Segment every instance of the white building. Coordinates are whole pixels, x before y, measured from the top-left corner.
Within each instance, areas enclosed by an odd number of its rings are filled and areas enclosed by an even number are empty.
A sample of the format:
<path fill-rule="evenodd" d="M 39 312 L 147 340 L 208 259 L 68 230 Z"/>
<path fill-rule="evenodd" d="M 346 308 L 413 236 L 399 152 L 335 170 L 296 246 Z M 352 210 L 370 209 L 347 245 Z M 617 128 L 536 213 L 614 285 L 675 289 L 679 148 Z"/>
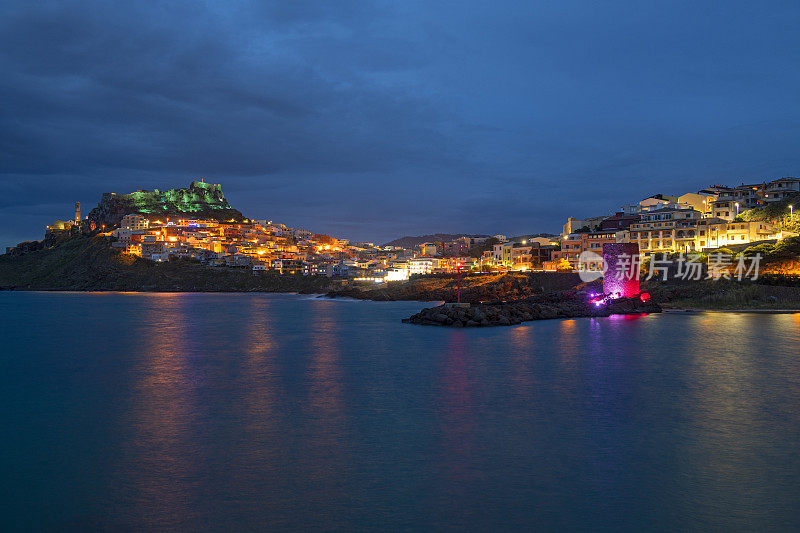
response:
<path fill-rule="evenodd" d="M 387 281 L 403 281 L 409 279 L 409 272 L 405 265 L 397 265 L 387 269 L 385 279 Z"/>
<path fill-rule="evenodd" d="M 408 260 L 406 264 L 408 265 L 409 275 L 414 274 L 429 274 L 439 267 L 439 259 L 430 257 L 417 257 Z"/>
<path fill-rule="evenodd" d="M 424 257 L 416 257 L 403 261 L 395 261 L 390 267 L 386 269 L 386 281 L 394 281 L 407 280 L 411 275 L 418 274 L 428 274 L 432 273 L 439 268 L 440 261 L 438 258 Z"/>

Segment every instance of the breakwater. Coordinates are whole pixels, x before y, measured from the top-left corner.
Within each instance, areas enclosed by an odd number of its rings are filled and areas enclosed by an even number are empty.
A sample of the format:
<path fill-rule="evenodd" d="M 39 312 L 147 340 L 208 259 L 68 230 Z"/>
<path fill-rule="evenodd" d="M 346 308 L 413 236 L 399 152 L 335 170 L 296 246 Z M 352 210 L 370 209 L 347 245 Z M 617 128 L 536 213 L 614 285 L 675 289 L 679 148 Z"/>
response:
<path fill-rule="evenodd" d="M 406 323 L 450 327 L 483 327 L 516 325 L 527 321 L 566 318 L 589 317 L 605 317 L 614 314 L 636 314 L 661 312 L 661 307 L 651 300 L 644 303 L 640 298 L 620 298 L 596 305 L 583 293 L 562 293 L 510 302 L 494 302 L 475 305 L 446 304 L 424 309 L 408 318 L 402 320 Z"/>

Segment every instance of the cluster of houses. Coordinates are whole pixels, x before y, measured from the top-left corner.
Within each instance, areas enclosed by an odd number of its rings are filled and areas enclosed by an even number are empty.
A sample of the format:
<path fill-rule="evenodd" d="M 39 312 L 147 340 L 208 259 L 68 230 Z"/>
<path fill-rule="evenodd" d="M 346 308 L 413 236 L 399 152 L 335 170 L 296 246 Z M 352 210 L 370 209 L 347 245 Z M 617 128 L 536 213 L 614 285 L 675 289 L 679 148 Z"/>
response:
<path fill-rule="evenodd" d="M 431 244 L 427 247 L 427 252 L 390 246 L 377 246 L 372 243 L 355 243 L 264 220 L 237 222 L 221 222 L 214 220 L 180 219 L 176 221 L 152 221 L 140 214 L 130 214 L 123 217 L 119 227 L 108 233 L 116 239 L 112 244 L 127 253 L 155 261 L 165 261 L 176 258 L 192 258 L 214 266 L 245 267 L 256 273 L 270 271 L 284 273 L 346 278 L 357 281 L 378 282 L 409 279 L 414 274 L 443 273 L 477 268 L 480 261 L 467 255 L 472 247 L 489 239 L 463 237 L 450 242 Z"/>
<path fill-rule="evenodd" d="M 226 222 L 188 219 L 153 221 L 139 214 L 128 214 L 123 217 L 119 227 L 109 233 L 116 239 L 111 245 L 122 249 L 127 253 L 155 261 L 165 261 L 176 258 L 192 258 L 213 266 L 244 267 L 254 272 L 275 271 L 283 273 L 345 277 L 364 276 L 396 259 L 401 251 L 385 250 L 368 243 L 354 243 L 324 235 L 313 234 L 306 230 L 264 220 L 246 220 L 242 222 Z"/>
<path fill-rule="evenodd" d="M 742 248 L 763 242 L 774 242 L 785 237 L 798 235 L 793 232 L 782 230 L 763 220 L 743 220 L 737 216 L 746 210 L 762 207 L 800 193 L 800 179 L 789 177 L 756 184 L 743 184 L 734 187 L 715 185 L 697 192 L 674 196 L 659 194 L 647 198 L 635 204 L 625 205 L 613 215 L 581 219 L 569 218 L 563 227 L 559 249 L 553 252 L 549 261 L 543 264 L 543 268 L 550 269 L 568 265 L 573 268 L 578 268 L 580 254 L 586 251 L 601 252 L 603 243 L 637 243 L 641 254 L 646 255 L 668 253 L 697 253 L 724 247 L 737 251 Z"/>
<path fill-rule="evenodd" d="M 679 196 L 658 194 L 622 207 L 614 214 L 580 219 L 569 218 L 563 226 L 561 235 L 541 234 L 510 239 L 503 235 L 480 237 L 463 236 L 447 241 L 425 242 L 411 249 L 367 243 L 355 243 L 265 220 L 222 221 L 187 219 L 156 221 L 140 214 L 125 214 L 118 228 L 109 232 L 115 239 L 112 245 L 127 253 L 156 261 L 165 261 L 175 258 L 192 258 L 214 266 L 240 267 L 252 270 L 256 274 L 266 271 L 345 278 L 368 282 L 404 280 L 415 274 L 451 273 L 462 270 L 549 270 L 587 268 L 578 260 L 583 252 L 590 251 L 601 254 L 604 243 L 637 243 L 642 254 L 702 252 L 724 247 L 734 250 L 763 242 L 771 242 L 797 234 L 774 227 L 766 221 L 744 220 L 738 217 L 741 212 L 773 203 L 800 192 L 800 178 L 783 178 L 768 182 L 730 187 L 717 185 Z M 48 228 L 49 232 L 69 230 L 71 224 L 80 225 L 80 207 L 77 203 L 75 221 L 56 223 Z"/>
<path fill-rule="evenodd" d="M 717 185 L 692 193 L 676 196 L 657 194 L 644 199 L 637 203 L 623 206 L 613 214 L 580 219 L 568 218 L 560 235 L 545 235 L 507 239 L 501 235 L 495 236 L 496 242 L 477 259 L 469 263 L 471 267 L 486 270 L 496 269 L 511 270 L 546 270 L 592 268 L 601 268 L 601 264 L 580 264 L 581 253 L 589 251 L 602 255 L 603 243 L 637 243 L 642 255 L 705 252 L 723 247 L 737 251 L 745 247 L 797 235 L 793 232 L 780 229 L 763 220 L 743 220 L 737 217 L 743 211 L 768 205 L 800 192 L 800 179 L 788 177 L 757 184 L 744 184 L 733 187 Z M 421 256 L 447 255 L 458 243 L 436 247 L 431 243 L 424 243 L 417 252 Z M 462 250 L 476 243 L 465 237 L 461 241 Z"/>

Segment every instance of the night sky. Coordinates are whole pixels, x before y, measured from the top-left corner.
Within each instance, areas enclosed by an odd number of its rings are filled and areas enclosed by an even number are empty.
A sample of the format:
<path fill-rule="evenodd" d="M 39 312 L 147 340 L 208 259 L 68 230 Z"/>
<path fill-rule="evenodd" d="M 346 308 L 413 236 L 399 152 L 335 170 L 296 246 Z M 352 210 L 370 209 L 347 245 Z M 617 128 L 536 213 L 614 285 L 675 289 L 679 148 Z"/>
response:
<path fill-rule="evenodd" d="M 800 173 L 800 2 L 596 2 L 464 2 L 407 1 L 373 3 L 344 0 L 256 2 L 119 2 L 6 0 L 0 4 L 0 246 L 42 237 L 45 224 L 70 217 L 77 199 L 86 214 L 103 192 L 187 186 L 195 177 L 221 184 L 231 204 L 253 218 L 263 218 L 356 240 L 384 242 L 403 235 L 445 232 L 522 234 L 559 231 L 564 218 L 600 215 L 654 193 L 681 194 L 715 183 L 739 184 Z"/>

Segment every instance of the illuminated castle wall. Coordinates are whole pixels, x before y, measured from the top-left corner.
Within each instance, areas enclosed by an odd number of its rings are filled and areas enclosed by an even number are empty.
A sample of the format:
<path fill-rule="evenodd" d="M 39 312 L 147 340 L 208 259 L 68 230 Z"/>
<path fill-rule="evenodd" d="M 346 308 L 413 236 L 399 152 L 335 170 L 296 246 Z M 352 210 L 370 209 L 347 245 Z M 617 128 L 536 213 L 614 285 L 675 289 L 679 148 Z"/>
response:
<path fill-rule="evenodd" d="M 605 271 L 603 277 L 603 293 L 613 295 L 613 297 L 636 297 L 639 293 L 638 256 L 639 252 L 638 243 L 604 243 L 603 248 L 603 257 L 605 264 Z M 631 261 L 636 261 L 636 266 L 631 268 Z"/>
<path fill-rule="evenodd" d="M 162 191 L 158 190 L 140 190 L 127 194 L 103 193 L 99 204 L 89 214 L 89 219 L 97 224 L 117 225 L 126 214 L 140 214 L 151 220 L 164 217 L 209 219 L 231 221 L 240 221 L 244 219 L 241 213 L 230 206 L 218 184 L 210 184 L 200 181 L 193 181 L 189 187 Z"/>

